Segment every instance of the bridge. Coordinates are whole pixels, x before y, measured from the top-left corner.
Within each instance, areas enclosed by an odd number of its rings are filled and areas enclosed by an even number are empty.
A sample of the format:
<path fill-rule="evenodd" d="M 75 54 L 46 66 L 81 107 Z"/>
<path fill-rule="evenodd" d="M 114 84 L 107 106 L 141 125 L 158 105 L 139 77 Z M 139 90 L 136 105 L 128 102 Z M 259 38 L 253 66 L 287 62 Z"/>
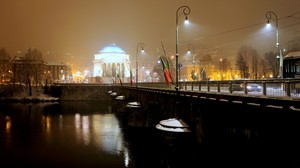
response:
<path fill-rule="evenodd" d="M 51 93 L 63 100 L 105 100 L 113 103 L 112 108 L 113 111 L 124 111 L 128 118 L 128 125 L 140 127 L 154 127 L 162 120 L 175 116 L 181 118 L 190 126 L 192 131 L 196 134 L 197 138 L 200 144 L 204 136 L 211 133 L 210 129 L 217 130 L 238 130 L 242 132 L 243 136 L 248 136 L 249 131 L 255 135 L 259 132 L 267 130 L 272 132 L 272 135 L 277 135 L 277 130 L 291 131 L 292 130 L 296 131 L 300 128 L 298 120 L 300 116 L 300 97 L 299 88 L 300 80 L 290 79 L 292 80 L 275 79 L 277 80 L 254 80 L 220 81 L 209 81 L 179 82 L 180 89 L 177 92 L 173 86 L 167 88 L 165 83 L 138 83 L 138 87 L 134 84 L 126 83 L 121 84 L 117 83 L 113 84 L 86 84 L 82 83 L 72 84 L 53 84 Z M 128 102 L 139 102 L 142 108 L 127 108 Z M 252 90 L 248 85 L 254 86 L 254 84 L 260 86 L 258 90 Z M 117 100 L 116 96 L 125 96 L 124 100 Z M 114 91 L 115 95 L 107 94 Z M 236 85 L 240 89 L 235 89 Z"/>
<path fill-rule="evenodd" d="M 179 98 L 188 97 L 192 97 L 200 99 L 209 99 L 219 101 L 224 101 L 232 103 L 237 103 L 257 105 L 264 107 L 272 106 L 285 109 L 300 107 L 300 79 L 274 79 L 272 80 L 234 80 L 226 81 L 228 80 L 220 81 L 199 81 L 179 82 L 179 90 L 177 94 L 174 85 L 167 87 L 165 82 L 156 82 L 138 83 L 138 85 L 127 83 L 102 84 L 88 83 L 58 83 L 54 84 L 54 87 L 67 87 L 69 91 L 64 90 L 64 94 L 58 96 L 63 100 L 80 100 L 100 99 L 109 100 L 110 98 L 106 93 L 110 90 L 115 90 L 118 95 L 123 95 L 133 101 L 140 99 L 144 96 L 146 92 L 154 94 L 156 93 L 171 95 L 179 95 Z M 105 90 L 98 90 L 99 87 Z"/>

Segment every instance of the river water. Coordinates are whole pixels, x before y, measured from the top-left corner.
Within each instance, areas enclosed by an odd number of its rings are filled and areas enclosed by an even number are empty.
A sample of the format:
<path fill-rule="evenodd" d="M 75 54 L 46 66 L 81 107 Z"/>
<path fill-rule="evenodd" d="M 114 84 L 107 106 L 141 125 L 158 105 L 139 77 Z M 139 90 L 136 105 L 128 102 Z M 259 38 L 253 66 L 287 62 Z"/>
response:
<path fill-rule="evenodd" d="M 0 104 L 0 155 L 1 167 L 92 167 L 115 168 L 182 168 L 199 167 L 205 168 L 212 167 L 299 167 L 300 148 L 298 119 L 292 116 L 279 116 L 267 119 L 271 121 L 261 125 L 261 127 L 239 128 L 244 122 L 238 124 L 229 117 L 218 117 L 221 113 L 210 118 L 205 128 L 206 134 L 195 136 L 185 136 L 179 137 L 180 141 L 170 139 L 166 140 L 160 131 L 154 128 L 127 127 L 125 113 L 116 112 L 110 101 L 67 101 L 58 103 L 48 103 L 24 104 L 20 103 L 8 104 Z M 197 142 L 203 143 L 198 147 Z M 290 124 L 292 117 L 294 124 Z M 241 114 L 235 112 L 235 116 Z"/>
<path fill-rule="evenodd" d="M 127 127 L 122 113 L 117 113 L 113 111 L 112 104 L 106 101 L 69 101 L 58 103 L 47 103 L 27 104 L 17 103 L 0 105 L 0 151 L 1 167 L 32 167 L 87 167 L 122 168 L 130 167 L 134 168 L 155 167 L 180 167 L 191 163 L 186 156 L 191 154 L 186 154 L 181 158 L 174 152 L 166 156 L 167 153 L 164 146 L 161 134 L 155 128 L 149 128 Z M 174 156 L 170 160 L 170 156 Z"/>

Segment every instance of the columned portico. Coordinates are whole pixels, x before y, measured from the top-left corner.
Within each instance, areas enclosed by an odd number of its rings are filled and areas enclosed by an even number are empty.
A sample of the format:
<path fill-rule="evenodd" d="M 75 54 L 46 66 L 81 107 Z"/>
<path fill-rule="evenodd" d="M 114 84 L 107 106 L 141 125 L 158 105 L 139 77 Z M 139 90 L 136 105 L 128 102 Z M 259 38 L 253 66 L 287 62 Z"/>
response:
<path fill-rule="evenodd" d="M 129 55 L 125 53 L 125 51 L 119 47 L 114 44 L 111 44 L 98 51 L 99 52 L 93 56 L 95 56 L 94 63 L 94 77 L 100 77 L 103 83 L 111 83 L 114 79 L 114 81 L 118 80 L 118 74 L 122 81 L 123 82 L 129 82 L 130 80 L 130 68 Z"/>

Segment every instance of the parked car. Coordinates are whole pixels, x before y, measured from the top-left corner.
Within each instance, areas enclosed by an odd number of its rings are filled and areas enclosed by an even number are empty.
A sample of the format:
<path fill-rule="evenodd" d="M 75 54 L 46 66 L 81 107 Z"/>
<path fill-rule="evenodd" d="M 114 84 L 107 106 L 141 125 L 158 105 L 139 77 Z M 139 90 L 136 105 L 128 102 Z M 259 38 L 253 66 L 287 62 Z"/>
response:
<path fill-rule="evenodd" d="M 247 83 L 247 91 L 250 92 L 261 92 L 262 90 L 262 86 L 258 84 L 254 83 Z M 244 85 L 246 84 L 242 83 L 239 83 L 241 84 L 232 84 L 232 89 L 233 93 L 235 91 L 244 91 Z M 229 89 L 230 91 L 230 88 Z"/>

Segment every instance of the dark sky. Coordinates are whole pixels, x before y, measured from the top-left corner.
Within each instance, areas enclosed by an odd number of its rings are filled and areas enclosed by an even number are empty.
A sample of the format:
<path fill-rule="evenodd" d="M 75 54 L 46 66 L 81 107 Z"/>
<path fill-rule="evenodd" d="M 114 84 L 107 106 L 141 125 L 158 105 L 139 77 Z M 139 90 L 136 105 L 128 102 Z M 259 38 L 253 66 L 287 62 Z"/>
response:
<path fill-rule="evenodd" d="M 171 55 L 175 53 L 176 10 L 183 5 L 190 6 L 191 12 L 189 16 L 191 24 L 187 27 L 181 24 L 184 19 L 183 15 L 179 15 L 179 52 L 181 56 L 187 49 L 187 45 L 192 44 L 199 55 L 217 50 L 222 52 L 221 57 L 233 58 L 241 45 L 249 45 L 256 49 L 260 54 L 272 50 L 276 52 L 275 30 L 263 30 L 267 20 L 265 16 L 267 11 L 272 10 L 278 15 L 279 39 L 282 48 L 290 40 L 300 35 L 300 0 L 0 0 L 0 48 L 5 48 L 13 57 L 19 51 L 23 52 L 29 47 L 41 49 L 45 61 L 59 61 L 75 63 L 81 66 L 92 66 L 94 55 L 100 49 L 109 44 L 114 43 L 125 50 L 134 61 L 136 54 L 137 44 L 142 41 L 145 45 L 145 50 L 148 54 L 147 60 L 155 60 L 157 56 L 157 48 L 161 49 L 161 41 Z M 275 26 L 274 19 L 271 23 Z"/>

